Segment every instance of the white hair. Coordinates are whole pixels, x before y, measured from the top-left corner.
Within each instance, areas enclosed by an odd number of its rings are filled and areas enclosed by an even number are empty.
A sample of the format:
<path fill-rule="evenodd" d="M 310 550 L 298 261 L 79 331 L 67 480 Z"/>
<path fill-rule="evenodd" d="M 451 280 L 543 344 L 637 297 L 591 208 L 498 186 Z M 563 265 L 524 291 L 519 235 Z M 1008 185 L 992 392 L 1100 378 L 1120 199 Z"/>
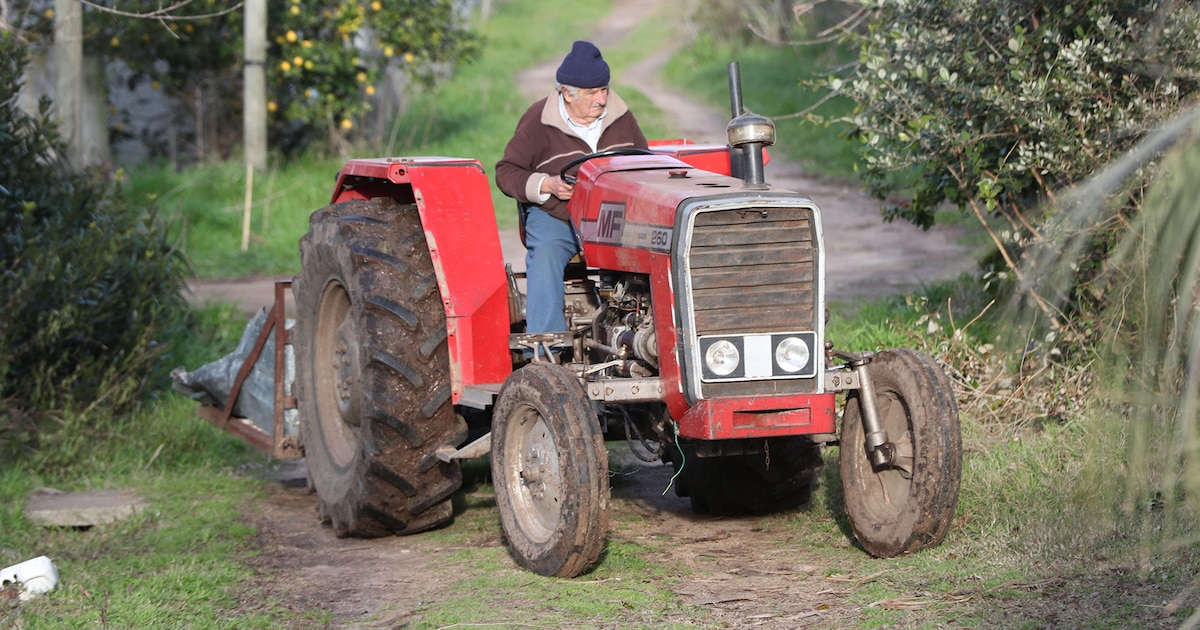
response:
<path fill-rule="evenodd" d="M 556 92 L 561 92 L 561 90 L 565 88 L 572 98 L 578 98 L 581 88 L 575 86 L 567 85 L 556 81 Z"/>

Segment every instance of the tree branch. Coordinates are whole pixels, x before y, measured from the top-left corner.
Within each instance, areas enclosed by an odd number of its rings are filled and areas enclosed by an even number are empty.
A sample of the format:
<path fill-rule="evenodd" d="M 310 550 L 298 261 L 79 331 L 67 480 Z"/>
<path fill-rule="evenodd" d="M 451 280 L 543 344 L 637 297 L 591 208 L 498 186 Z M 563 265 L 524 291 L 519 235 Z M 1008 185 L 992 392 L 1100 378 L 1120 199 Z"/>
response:
<path fill-rule="evenodd" d="M 162 7 L 146 13 L 139 13 L 122 11 L 115 8 L 107 7 L 94 3 L 88 0 L 77 0 L 83 5 L 102 12 L 124 17 L 143 19 L 152 19 L 160 21 L 178 21 L 199 20 L 222 16 L 237 11 L 242 7 L 243 3 L 239 2 L 231 7 L 218 12 L 205 14 L 182 16 L 176 15 L 172 13 L 190 4 L 195 0 L 181 0 L 166 7 Z"/>

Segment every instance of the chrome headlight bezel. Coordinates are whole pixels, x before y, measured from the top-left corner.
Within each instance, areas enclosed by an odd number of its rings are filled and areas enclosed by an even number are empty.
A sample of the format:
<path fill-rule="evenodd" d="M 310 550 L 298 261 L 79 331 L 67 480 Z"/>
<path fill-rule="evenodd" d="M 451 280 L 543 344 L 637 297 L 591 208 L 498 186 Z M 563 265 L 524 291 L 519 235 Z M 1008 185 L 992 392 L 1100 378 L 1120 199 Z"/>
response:
<path fill-rule="evenodd" d="M 812 351 L 811 344 L 796 336 L 786 336 L 772 349 L 775 363 L 780 369 L 789 374 L 795 374 L 803 372 L 806 368 L 810 368 L 812 364 Z"/>
<path fill-rule="evenodd" d="M 699 338 L 697 347 L 701 370 L 701 381 L 708 382 L 746 381 L 751 380 L 814 378 L 817 372 L 816 333 L 812 331 L 705 336 Z M 709 354 L 737 355 L 736 366 L 722 374 L 710 366 Z M 799 358 L 805 359 L 803 365 L 799 365 Z"/>

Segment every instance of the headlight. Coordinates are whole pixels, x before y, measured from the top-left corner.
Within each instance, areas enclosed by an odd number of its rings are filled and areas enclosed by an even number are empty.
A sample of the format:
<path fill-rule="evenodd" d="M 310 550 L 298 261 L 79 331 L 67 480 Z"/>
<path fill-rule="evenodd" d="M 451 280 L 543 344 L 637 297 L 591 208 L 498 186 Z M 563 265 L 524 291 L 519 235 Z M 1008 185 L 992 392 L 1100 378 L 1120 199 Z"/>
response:
<path fill-rule="evenodd" d="M 704 356 L 705 364 L 708 370 L 716 376 L 727 376 L 736 370 L 741 360 L 740 353 L 735 345 L 727 340 L 719 340 L 709 346 Z"/>
<path fill-rule="evenodd" d="M 816 333 L 811 330 L 790 332 L 704 336 L 698 339 L 697 355 L 702 357 L 701 380 L 707 382 L 723 382 L 768 379 L 782 379 L 813 378 L 819 371 L 819 358 L 816 354 Z"/>
<path fill-rule="evenodd" d="M 811 356 L 809 346 L 802 339 L 795 337 L 788 337 L 780 341 L 775 350 L 775 360 L 780 369 L 788 373 L 796 373 L 808 366 Z"/>

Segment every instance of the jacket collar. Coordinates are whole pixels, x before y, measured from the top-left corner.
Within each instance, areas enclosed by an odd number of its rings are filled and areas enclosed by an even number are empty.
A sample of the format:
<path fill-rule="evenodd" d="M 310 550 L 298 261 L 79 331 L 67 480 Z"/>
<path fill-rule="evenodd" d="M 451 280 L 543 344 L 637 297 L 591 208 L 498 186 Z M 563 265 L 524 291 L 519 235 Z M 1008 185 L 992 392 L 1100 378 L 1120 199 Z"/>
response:
<path fill-rule="evenodd" d="M 555 128 L 570 135 L 574 135 L 559 112 L 558 99 L 557 93 L 551 93 L 544 101 L 540 119 L 542 124 Z M 601 129 L 605 130 L 623 115 L 629 111 L 628 107 L 625 103 L 615 92 L 610 89 L 606 109 L 606 115 L 601 120 Z"/>

